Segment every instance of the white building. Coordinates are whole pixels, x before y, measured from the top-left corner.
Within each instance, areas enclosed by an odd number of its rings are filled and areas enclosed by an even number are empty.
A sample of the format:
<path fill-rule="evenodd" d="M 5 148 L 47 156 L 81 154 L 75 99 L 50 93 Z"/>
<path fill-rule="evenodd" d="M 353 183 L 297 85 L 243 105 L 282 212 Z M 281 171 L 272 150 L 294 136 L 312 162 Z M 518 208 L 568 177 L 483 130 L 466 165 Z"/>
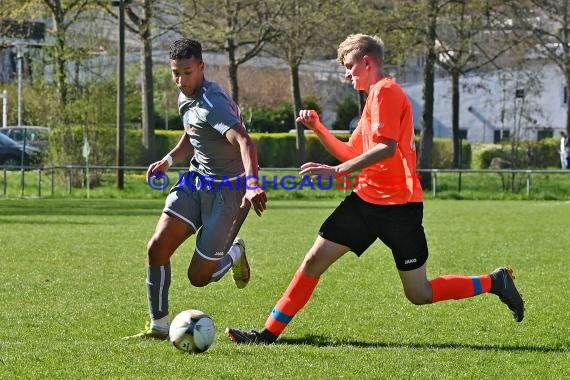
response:
<path fill-rule="evenodd" d="M 460 78 L 460 95 L 459 126 L 462 138 L 472 142 L 480 142 L 491 143 L 500 141 L 500 137 L 534 141 L 547 137 L 558 136 L 558 132 L 566 129 L 566 110 L 568 98 L 566 94 L 566 86 L 564 78 L 557 66 L 550 64 L 543 65 L 537 62 L 527 66 L 524 70 L 514 71 L 498 70 L 493 72 L 469 74 Z M 451 77 L 436 78 L 434 100 L 434 137 L 451 137 L 452 114 Z M 401 83 L 413 103 L 415 130 L 421 130 L 423 102 L 423 81 L 412 83 Z"/>

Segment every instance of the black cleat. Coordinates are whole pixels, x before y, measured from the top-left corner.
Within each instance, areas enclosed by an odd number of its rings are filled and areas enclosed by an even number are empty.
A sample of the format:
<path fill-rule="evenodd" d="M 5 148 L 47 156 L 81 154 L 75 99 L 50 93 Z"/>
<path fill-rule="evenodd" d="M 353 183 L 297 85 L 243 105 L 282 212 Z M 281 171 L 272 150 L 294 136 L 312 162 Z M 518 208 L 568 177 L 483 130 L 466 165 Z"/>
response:
<path fill-rule="evenodd" d="M 516 322 L 521 322 L 524 317 L 524 301 L 521 295 L 516 288 L 514 282 L 514 277 L 512 269 L 503 267 L 497 269 L 493 272 L 490 275 L 492 281 L 491 286 L 491 293 L 498 295 L 501 301 L 507 305 L 511 311 Z"/>
<path fill-rule="evenodd" d="M 265 329 L 260 332 L 253 330 L 249 332 L 241 330 L 227 327 L 225 332 L 229 339 L 238 344 L 256 344 L 260 345 L 267 344 L 272 344 L 276 341 L 277 337 L 269 331 Z"/>

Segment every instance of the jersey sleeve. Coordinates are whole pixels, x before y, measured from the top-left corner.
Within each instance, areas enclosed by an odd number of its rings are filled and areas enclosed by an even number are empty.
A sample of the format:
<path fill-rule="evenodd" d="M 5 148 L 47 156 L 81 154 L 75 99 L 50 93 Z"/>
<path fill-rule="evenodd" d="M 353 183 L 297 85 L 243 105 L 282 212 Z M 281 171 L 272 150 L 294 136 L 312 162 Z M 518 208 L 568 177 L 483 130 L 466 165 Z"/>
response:
<path fill-rule="evenodd" d="M 392 139 L 397 141 L 400 134 L 400 129 L 402 110 L 404 102 L 402 97 L 405 96 L 402 92 L 397 90 L 394 86 L 384 86 L 374 91 L 371 106 L 371 120 L 372 140 L 377 143 L 382 138 Z"/>
<path fill-rule="evenodd" d="M 221 93 L 212 93 L 210 94 L 206 94 L 205 99 L 211 107 L 206 117 L 206 121 L 216 130 L 221 134 L 225 134 L 230 129 L 237 124 L 242 122 L 238 106 L 228 97 Z"/>

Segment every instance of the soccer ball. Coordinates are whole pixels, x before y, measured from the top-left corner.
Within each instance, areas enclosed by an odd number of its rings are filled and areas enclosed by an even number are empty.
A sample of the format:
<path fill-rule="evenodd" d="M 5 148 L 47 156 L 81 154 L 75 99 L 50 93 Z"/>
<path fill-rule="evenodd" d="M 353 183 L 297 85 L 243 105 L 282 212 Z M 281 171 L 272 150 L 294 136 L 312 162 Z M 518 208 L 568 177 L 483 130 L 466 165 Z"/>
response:
<path fill-rule="evenodd" d="M 170 326 L 169 335 L 170 340 L 176 348 L 189 353 L 201 353 L 207 350 L 212 344 L 215 338 L 215 328 L 214 323 L 210 316 L 202 311 L 198 310 L 186 310 L 175 316 Z"/>

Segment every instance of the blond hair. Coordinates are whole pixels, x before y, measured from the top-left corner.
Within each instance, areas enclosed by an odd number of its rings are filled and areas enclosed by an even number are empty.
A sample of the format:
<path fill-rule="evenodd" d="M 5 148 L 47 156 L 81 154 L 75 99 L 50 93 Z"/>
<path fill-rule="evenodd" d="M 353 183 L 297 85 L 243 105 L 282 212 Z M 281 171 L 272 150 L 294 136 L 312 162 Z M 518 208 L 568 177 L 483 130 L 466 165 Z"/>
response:
<path fill-rule="evenodd" d="M 378 64 L 383 64 L 384 56 L 384 44 L 380 37 L 362 34 L 351 34 L 338 46 L 338 61 L 343 65 L 349 55 L 353 55 L 358 59 L 362 58 L 365 54 L 377 60 Z"/>

